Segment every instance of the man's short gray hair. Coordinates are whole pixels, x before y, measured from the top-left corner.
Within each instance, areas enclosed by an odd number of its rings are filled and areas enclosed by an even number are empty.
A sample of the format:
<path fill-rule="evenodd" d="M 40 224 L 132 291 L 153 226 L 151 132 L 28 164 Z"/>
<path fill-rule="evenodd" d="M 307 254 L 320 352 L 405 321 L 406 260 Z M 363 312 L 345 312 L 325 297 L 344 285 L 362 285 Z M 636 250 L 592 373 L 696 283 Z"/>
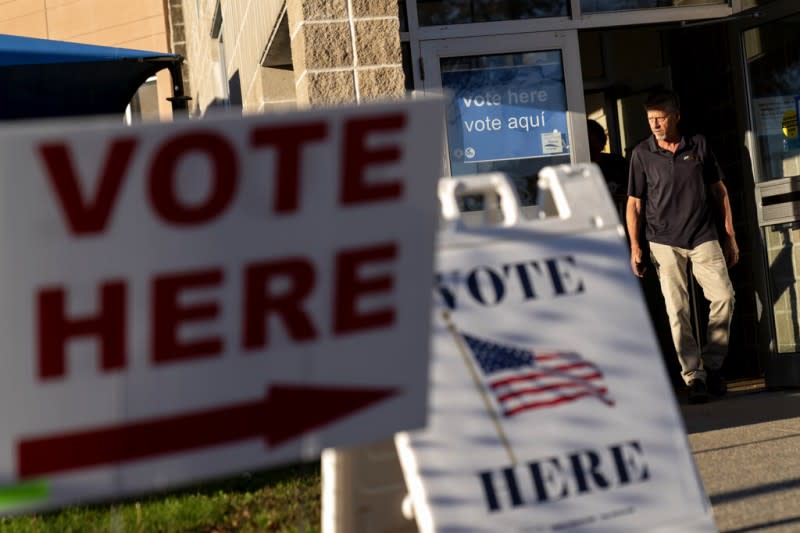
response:
<path fill-rule="evenodd" d="M 651 94 L 646 101 L 644 106 L 646 111 L 656 110 L 670 112 L 680 112 L 680 100 L 678 95 L 674 91 L 666 90 L 661 90 Z"/>

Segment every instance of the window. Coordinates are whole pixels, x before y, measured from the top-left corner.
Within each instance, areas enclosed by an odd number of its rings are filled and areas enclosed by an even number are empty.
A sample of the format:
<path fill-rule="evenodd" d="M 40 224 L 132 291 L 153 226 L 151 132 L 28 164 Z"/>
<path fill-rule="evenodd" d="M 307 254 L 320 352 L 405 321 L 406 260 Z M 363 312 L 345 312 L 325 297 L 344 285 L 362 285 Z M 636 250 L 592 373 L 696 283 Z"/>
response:
<path fill-rule="evenodd" d="M 800 176 L 800 135 L 798 131 L 798 110 L 800 103 L 800 36 L 796 30 L 800 21 L 800 15 L 777 20 L 746 31 L 743 36 L 751 91 L 751 104 L 753 120 L 753 130 L 759 146 L 758 173 L 762 181 Z"/>
<path fill-rule="evenodd" d="M 601 12 L 620 11 L 657 8 L 666 7 L 677 7 L 726 4 L 728 0 L 581 0 L 581 11 L 584 13 Z"/>
<path fill-rule="evenodd" d="M 220 1 L 217 1 L 212 21 L 211 37 L 217 41 L 217 59 L 214 66 L 214 74 L 217 87 L 215 100 L 210 104 L 213 106 L 220 106 L 228 108 L 230 104 L 230 89 L 228 79 L 223 26 L 223 19 Z"/>
<path fill-rule="evenodd" d="M 525 19 L 545 17 L 568 16 L 568 0 L 417 0 L 417 6 L 420 25 L 445 25 Z"/>
<path fill-rule="evenodd" d="M 406 91 L 414 91 L 414 83 L 412 67 L 412 62 L 410 44 L 408 41 L 401 41 L 402 63 L 405 79 L 405 87 Z"/>
<path fill-rule="evenodd" d="M 405 90 L 409 92 L 414 90 L 413 62 L 411 50 L 406 0 L 399 0 L 398 5 L 398 15 L 399 19 L 402 63 L 405 81 Z"/>
<path fill-rule="evenodd" d="M 400 28 L 400 33 L 408 32 L 408 20 L 407 13 L 406 4 L 405 0 L 398 0 L 398 12 Z"/>

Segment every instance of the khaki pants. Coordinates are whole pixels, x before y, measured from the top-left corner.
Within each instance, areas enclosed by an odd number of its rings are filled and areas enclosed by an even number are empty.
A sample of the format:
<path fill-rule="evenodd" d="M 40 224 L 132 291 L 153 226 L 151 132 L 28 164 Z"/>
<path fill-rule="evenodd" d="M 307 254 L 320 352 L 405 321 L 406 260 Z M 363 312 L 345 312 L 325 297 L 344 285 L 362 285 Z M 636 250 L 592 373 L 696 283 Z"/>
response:
<path fill-rule="evenodd" d="M 694 379 L 706 380 L 706 369 L 716 370 L 720 368 L 728 352 L 729 332 L 734 305 L 734 293 L 728 274 L 724 257 L 718 241 L 708 241 L 692 249 L 685 249 L 650 242 L 651 259 L 656 268 L 669 319 L 673 341 L 681 366 L 683 379 L 687 384 Z M 710 305 L 706 344 L 700 350 L 692 332 L 689 300 L 687 264 L 691 260 L 693 274 Z"/>

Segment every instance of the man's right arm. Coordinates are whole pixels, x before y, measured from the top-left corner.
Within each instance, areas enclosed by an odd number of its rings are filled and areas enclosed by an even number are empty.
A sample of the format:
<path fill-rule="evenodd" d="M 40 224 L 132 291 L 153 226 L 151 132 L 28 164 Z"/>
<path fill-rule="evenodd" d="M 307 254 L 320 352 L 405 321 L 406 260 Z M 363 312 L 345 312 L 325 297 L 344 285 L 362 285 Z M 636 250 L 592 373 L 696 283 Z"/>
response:
<path fill-rule="evenodd" d="M 633 273 L 639 277 L 643 277 L 646 268 L 644 262 L 643 251 L 641 246 L 640 235 L 642 211 L 642 204 L 641 199 L 632 196 L 628 196 L 626 211 L 626 223 L 630 240 L 631 254 L 630 262 Z"/>

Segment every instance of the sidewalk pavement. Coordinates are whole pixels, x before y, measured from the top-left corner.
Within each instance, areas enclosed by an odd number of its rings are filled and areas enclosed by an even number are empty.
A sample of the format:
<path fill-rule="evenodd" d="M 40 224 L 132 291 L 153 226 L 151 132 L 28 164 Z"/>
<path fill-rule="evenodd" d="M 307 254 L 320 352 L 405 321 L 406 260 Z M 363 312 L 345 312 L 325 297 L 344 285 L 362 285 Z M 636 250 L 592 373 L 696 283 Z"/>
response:
<path fill-rule="evenodd" d="M 702 480 L 711 502 L 717 527 L 722 532 L 800 532 L 800 391 L 771 391 L 764 388 L 763 380 L 749 380 L 729 384 L 729 394 L 703 405 L 687 405 L 683 394 L 679 396 L 681 410 L 687 430 L 690 444 Z"/>

